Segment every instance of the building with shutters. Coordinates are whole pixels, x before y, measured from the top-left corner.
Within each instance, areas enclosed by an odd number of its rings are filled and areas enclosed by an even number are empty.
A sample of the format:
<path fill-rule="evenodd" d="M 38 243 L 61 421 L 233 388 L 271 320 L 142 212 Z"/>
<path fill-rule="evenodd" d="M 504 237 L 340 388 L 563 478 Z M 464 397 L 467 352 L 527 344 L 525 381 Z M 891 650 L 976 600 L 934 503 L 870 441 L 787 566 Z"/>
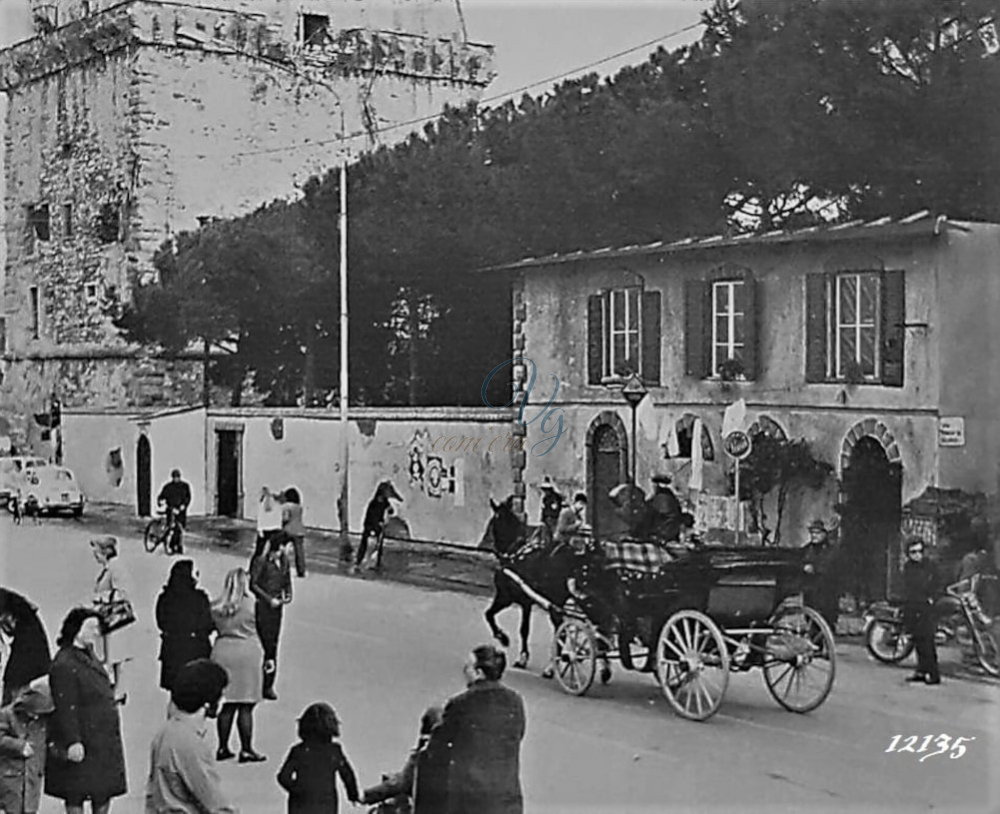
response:
<path fill-rule="evenodd" d="M 520 495 L 530 518 L 538 517 L 541 494 L 524 486 L 551 477 L 565 494 L 580 490 L 590 494 L 591 520 L 599 534 L 614 528 L 607 490 L 628 478 L 634 448 L 638 483 L 649 492 L 649 478 L 658 471 L 672 474 L 676 492 L 697 507 L 702 526 L 732 526 L 731 463 L 722 449 L 721 424 L 726 405 L 744 398 L 751 414 L 752 431 L 806 439 L 835 472 L 826 488 L 792 496 L 783 519 L 782 540 L 797 545 L 814 515 L 833 520 L 839 480 L 850 465 L 879 467 L 886 534 L 874 543 L 873 564 L 884 563 L 886 541 L 898 533 L 901 507 L 931 486 L 995 493 L 1000 475 L 1000 322 L 994 314 L 1000 299 L 1000 224 L 956 222 L 924 212 L 909 217 L 734 237 L 720 236 L 528 259 L 496 270 L 514 278 L 514 353 L 531 359 L 537 372 L 531 403 L 543 406 L 559 382 L 552 408 L 561 408 L 565 429 L 558 443 L 543 456 L 531 454 L 532 441 L 543 436 L 539 423 L 529 424 Z M 631 411 L 619 392 L 624 374 L 639 371 L 649 392 L 637 408 L 637 438 L 631 438 Z M 514 375 L 523 382 L 531 366 L 521 366 Z"/>
<path fill-rule="evenodd" d="M 0 275 L 0 412 L 11 420 L 19 444 L 24 444 L 24 417 L 47 411 L 54 394 L 68 407 L 131 409 L 200 403 L 202 367 L 197 351 L 186 358 L 158 359 L 122 342 L 108 316 L 128 300 L 135 285 L 155 278 L 152 255 L 164 241 L 209 219 L 240 216 L 273 199 L 293 196 L 305 181 L 370 147 L 406 137 L 410 124 L 480 97 L 492 77 L 492 47 L 469 41 L 457 0 L 314 0 L 295 4 L 273 0 L 213 0 L 209 3 L 145 0 L 29 0 L 36 24 L 33 36 L 0 52 L 0 89 L 8 98 L 5 138 L 7 276 Z"/>

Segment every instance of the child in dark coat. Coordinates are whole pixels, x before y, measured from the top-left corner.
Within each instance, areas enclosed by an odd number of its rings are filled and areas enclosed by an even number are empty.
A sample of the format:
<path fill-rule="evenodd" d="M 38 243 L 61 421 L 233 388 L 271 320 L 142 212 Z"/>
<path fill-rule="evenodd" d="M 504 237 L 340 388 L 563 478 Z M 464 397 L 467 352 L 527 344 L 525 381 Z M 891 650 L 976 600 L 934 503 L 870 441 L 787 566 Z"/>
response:
<path fill-rule="evenodd" d="M 358 787 L 354 771 L 337 739 L 340 735 L 340 724 L 335 712 L 328 704 L 320 702 L 309 706 L 298 720 L 299 743 L 292 747 L 277 776 L 278 783 L 289 793 L 287 814 L 336 814 L 338 810 L 338 798 L 336 778 L 339 773 L 350 802 L 359 803 Z"/>
<path fill-rule="evenodd" d="M 39 808 L 45 765 L 47 740 L 48 718 L 54 708 L 47 675 L 34 680 L 17 694 L 14 701 L 0 710 L 0 810 L 9 814 L 35 814 Z"/>

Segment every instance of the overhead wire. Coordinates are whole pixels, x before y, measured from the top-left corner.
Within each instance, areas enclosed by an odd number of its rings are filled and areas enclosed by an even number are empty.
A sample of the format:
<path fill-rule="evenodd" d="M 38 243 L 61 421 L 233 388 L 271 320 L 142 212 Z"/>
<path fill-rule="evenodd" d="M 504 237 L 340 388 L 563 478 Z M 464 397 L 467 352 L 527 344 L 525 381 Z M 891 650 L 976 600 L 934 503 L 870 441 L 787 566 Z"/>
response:
<path fill-rule="evenodd" d="M 191 158 L 206 159 L 212 157 L 239 157 L 270 154 L 349 142 L 364 137 L 373 138 L 381 134 L 405 128 L 411 128 L 439 120 L 446 114 L 441 112 L 374 128 L 364 127 L 360 130 L 327 138 L 252 150 L 210 154 L 201 152 L 175 155 L 174 158 Z M 599 66 L 702 27 L 702 22 L 697 22 L 683 27 L 575 68 L 526 84 L 506 92 L 479 100 L 478 105 L 489 105 L 518 95 L 583 73 Z M 266 63 L 332 91 L 340 102 L 339 93 L 326 82 L 272 60 L 252 54 L 241 54 Z"/>

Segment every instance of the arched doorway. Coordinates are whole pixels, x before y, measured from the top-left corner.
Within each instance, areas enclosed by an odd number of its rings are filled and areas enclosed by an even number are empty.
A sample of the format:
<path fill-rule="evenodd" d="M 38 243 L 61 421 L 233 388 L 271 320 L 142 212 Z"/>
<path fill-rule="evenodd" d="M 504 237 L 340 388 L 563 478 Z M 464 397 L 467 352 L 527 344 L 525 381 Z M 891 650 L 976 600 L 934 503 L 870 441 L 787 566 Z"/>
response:
<path fill-rule="evenodd" d="M 883 598 L 887 595 L 890 574 L 897 568 L 893 561 L 898 550 L 896 545 L 900 527 L 901 511 L 902 469 L 899 459 L 893 460 L 879 439 L 870 434 L 854 438 L 845 456 L 846 462 L 842 470 L 842 493 L 841 497 L 842 531 L 841 537 L 846 560 L 844 591 L 855 594 L 862 602 Z"/>
<path fill-rule="evenodd" d="M 136 481 L 138 516 L 147 517 L 151 515 L 151 496 L 152 486 L 151 463 L 151 447 L 146 434 L 140 434 L 137 442 L 136 453 Z"/>
<path fill-rule="evenodd" d="M 624 529 L 624 524 L 615 512 L 615 506 L 607 495 L 612 488 L 628 479 L 627 435 L 620 417 L 615 413 L 609 411 L 600 414 L 590 426 L 587 436 L 587 487 L 590 509 L 590 522 L 596 537 L 604 538 Z"/>

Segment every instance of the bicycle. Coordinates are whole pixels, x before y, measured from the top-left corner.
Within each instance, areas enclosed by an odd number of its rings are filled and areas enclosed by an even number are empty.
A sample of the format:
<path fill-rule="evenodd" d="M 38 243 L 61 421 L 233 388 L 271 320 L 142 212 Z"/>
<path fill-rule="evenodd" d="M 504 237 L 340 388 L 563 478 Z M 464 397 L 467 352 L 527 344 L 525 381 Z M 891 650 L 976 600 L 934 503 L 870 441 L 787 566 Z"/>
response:
<path fill-rule="evenodd" d="M 168 507 L 164 510 L 159 510 L 156 517 L 150 520 L 144 531 L 144 548 L 149 553 L 154 553 L 158 547 L 162 545 L 165 554 L 183 553 L 182 538 L 183 530 L 176 516 L 176 510 Z"/>

